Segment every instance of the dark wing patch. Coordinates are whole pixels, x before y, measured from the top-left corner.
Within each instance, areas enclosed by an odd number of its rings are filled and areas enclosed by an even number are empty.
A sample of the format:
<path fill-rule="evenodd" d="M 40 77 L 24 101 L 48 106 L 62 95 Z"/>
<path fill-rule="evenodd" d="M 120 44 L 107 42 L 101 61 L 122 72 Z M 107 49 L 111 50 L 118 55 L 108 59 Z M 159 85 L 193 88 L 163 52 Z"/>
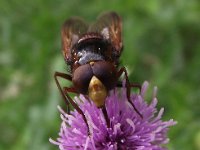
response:
<path fill-rule="evenodd" d="M 102 34 L 104 38 L 111 42 L 112 45 L 114 46 L 116 55 L 120 56 L 122 50 L 122 46 L 123 46 L 121 34 L 122 26 L 121 19 L 117 13 L 113 12 L 108 12 L 103 14 L 98 17 L 96 22 L 89 27 L 88 32 L 96 32 Z"/>
<path fill-rule="evenodd" d="M 72 61 L 71 50 L 74 45 L 75 44 L 76 44 L 80 37 L 87 32 L 88 28 L 88 25 L 81 19 L 77 17 L 73 17 L 65 21 L 62 27 L 61 33 L 62 43 L 62 51 L 65 59 L 68 64 L 70 64 Z"/>

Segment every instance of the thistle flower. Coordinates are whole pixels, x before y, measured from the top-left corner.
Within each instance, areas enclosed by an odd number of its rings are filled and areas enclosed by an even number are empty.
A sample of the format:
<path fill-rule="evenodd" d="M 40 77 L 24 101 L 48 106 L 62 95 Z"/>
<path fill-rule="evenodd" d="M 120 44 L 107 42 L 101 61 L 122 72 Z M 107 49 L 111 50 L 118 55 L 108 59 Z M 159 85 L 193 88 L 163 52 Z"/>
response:
<path fill-rule="evenodd" d="M 50 138 L 50 142 L 56 145 L 58 145 L 60 150 L 75 150 L 79 149 L 90 150 L 164 150 L 163 144 L 168 143 L 167 132 L 169 127 L 177 124 L 172 119 L 168 121 L 162 121 L 161 118 L 165 108 L 161 108 L 158 113 L 156 107 L 157 103 L 156 92 L 156 87 L 153 94 L 152 102 L 148 105 L 144 100 L 144 95 L 148 86 L 148 82 L 144 82 L 140 94 L 131 94 L 131 100 L 142 115 L 144 117 L 142 118 L 135 112 L 133 108 L 127 100 L 126 92 L 126 88 L 118 89 L 110 92 L 110 96 L 106 98 L 106 103 L 105 105 L 109 119 L 110 127 L 108 128 L 104 115 L 101 109 L 98 109 L 93 103 L 89 101 L 82 95 L 75 97 L 75 100 L 79 105 L 85 114 L 89 126 L 90 132 L 90 136 L 88 136 L 88 128 L 81 115 L 75 110 L 71 112 L 71 115 L 67 114 L 59 107 L 59 111 L 61 112 L 61 116 L 62 122 L 59 137 L 56 142 Z"/>

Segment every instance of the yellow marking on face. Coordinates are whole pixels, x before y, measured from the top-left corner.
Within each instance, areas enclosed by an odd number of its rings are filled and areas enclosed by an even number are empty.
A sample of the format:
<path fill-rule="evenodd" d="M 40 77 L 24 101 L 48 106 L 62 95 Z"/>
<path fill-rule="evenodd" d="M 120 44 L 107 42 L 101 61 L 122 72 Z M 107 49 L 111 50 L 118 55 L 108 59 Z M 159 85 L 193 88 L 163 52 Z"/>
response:
<path fill-rule="evenodd" d="M 97 107 L 101 107 L 105 104 L 105 100 L 107 96 L 107 90 L 106 88 L 100 80 L 95 76 L 93 76 L 89 84 L 88 93 L 88 94 L 91 99 L 95 104 Z"/>

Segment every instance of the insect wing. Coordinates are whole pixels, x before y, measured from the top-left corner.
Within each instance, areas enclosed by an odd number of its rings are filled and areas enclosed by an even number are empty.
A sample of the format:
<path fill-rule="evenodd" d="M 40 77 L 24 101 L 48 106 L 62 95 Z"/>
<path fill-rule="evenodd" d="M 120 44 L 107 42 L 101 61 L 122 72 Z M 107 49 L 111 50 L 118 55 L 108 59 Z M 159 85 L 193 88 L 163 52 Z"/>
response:
<path fill-rule="evenodd" d="M 121 53 L 123 44 L 122 43 L 122 39 L 121 34 L 122 26 L 121 19 L 118 15 L 117 13 L 113 12 L 108 12 L 110 13 L 105 13 L 99 16 L 96 22 L 89 27 L 89 31 L 92 32 L 97 32 L 102 34 L 105 39 L 109 40 L 114 47 L 117 55 L 119 56 Z"/>
<path fill-rule="evenodd" d="M 81 35 L 82 35 L 87 32 L 88 26 L 83 20 L 77 17 L 73 17 L 65 21 L 65 23 L 64 23 L 61 31 L 62 45 L 62 51 L 65 59 L 67 63 L 70 63 L 72 60 L 71 52 L 72 48 L 76 42 L 77 42 Z"/>

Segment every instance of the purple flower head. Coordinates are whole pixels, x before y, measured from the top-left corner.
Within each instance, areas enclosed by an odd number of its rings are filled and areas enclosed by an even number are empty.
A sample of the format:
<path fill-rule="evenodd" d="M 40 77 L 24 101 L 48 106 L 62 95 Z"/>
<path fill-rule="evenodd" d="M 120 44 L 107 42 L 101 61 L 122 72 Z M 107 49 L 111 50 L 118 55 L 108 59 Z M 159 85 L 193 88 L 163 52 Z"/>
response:
<path fill-rule="evenodd" d="M 110 127 L 108 128 L 102 109 L 98 109 L 91 101 L 89 101 L 82 95 L 75 97 L 75 100 L 83 111 L 87 119 L 90 131 L 90 136 L 88 136 L 88 128 L 81 115 L 75 110 L 71 112 L 71 115 L 67 114 L 59 107 L 61 113 L 61 117 L 62 121 L 59 137 L 56 142 L 51 139 L 50 138 L 50 142 L 59 146 L 60 150 L 75 150 L 79 149 L 88 150 L 164 150 L 163 144 L 168 143 L 167 132 L 168 128 L 176 124 L 172 119 L 168 121 L 162 121 L 161 118 L 164 111 L 163 107 L 158 113 L 156 108 L 157 102 L 156 93 L 156 89 L 154 89 L 152 102 L 148 105 L 144 100 L 144 95 L 146 91 L 148 84 L 147 82 L 144 82 L 142 89 L 140 94 L 131 94 L 131 99 L 134 104 L 142 115 L 144 117 L 142 118 L 138 115 L 130 104 L 127 100 L 126 92 L 126 88 L 112 90 L 107 98 L 105 105 L 109 119 Z"/>

